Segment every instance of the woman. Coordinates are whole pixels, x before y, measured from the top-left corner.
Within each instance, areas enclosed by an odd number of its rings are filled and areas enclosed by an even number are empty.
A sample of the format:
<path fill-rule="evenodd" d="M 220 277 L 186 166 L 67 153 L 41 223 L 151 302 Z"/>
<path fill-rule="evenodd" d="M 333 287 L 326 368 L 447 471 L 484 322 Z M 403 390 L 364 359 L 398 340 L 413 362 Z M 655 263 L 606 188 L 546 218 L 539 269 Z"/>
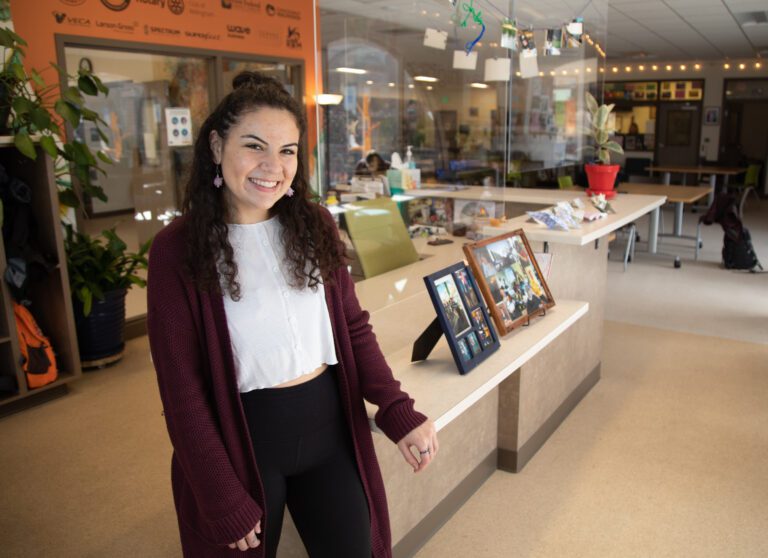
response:
<path fill-rule="evenodd" d="M 173 451 L 172 483 L 183 551 L 185 557 L 275 556 L 286 504 L 311 557 L 391 557 L 391 545 L 385 495 L 363 399 L 378 405 L 376 423 L 397 446 L 416 473 L 427 467 L 439 449 L 433 424 L 413 408 L 413 402 L 393 378 L 354 292 L 334 222 L 327 211 L 310 201 L 302 161 L 302 139 L 307 128 L 301 107 L 276 80 L 245 71 L 234 78 L 233 89 L 203 124 L 198 138 L 182 216 L 156 235 L 150 257 L 148 288 L 148 324 L 150 344 Z"/>

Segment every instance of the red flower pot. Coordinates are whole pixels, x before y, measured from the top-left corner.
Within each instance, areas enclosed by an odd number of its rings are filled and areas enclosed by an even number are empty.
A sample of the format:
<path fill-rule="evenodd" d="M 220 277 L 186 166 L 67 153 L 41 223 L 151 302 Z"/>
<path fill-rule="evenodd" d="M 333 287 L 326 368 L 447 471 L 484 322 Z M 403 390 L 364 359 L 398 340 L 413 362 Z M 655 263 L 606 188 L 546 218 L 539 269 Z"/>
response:
<path fill-rule="evenodd" d="M 585 170 L 588 178 L 589 188 L 586 190 L 588 195 L 604 194 L 607 200 L 615 197 L 616 193 L 614 188 L 616 177 L 621 165 L 609 165 L 585 164 Z"/>

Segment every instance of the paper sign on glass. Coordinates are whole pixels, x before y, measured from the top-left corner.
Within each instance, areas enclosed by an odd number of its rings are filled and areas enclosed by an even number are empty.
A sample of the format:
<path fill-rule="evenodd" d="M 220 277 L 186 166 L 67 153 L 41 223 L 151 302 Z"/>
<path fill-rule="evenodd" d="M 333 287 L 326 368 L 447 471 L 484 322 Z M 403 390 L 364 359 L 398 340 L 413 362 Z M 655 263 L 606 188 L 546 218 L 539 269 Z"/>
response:
<path fill-rule="evenodd" d="M 498 59 L 492 58 L 485 61 L 485 66 L 484 81 L 509 81 L 510 77 L 511 59 L 507 58 L 500 58 Z"/>
<path fill-rule="evenodd" d="M 189 108 L 166 108 L 165 113 L 167 136 L 168 145 L 172 147 L 177 146 L 189 146 L 193 145 L 193 141 L 191 117 L 191 112 Z"/>
<path fill-rule="evenodd" d="M 446 49 L 448 34 L 449 33 L 430 28 L 426 28 L 423 45 L 428 47 L 442 50 Z"/>
<path fill-rule="evenodd" d="M 529 78 L 537 76 L 539 71 L 538 67 L 537 52 L 536 50 L 524 50 L 520 52 L 519 58 L 520 72 L 522 78 Z"/>
<path fill-rule="evenodd" d="M 477 65 L 478 55 L 477 51 L 473 51 L 468 54 L 463 50 L 455 50 L 453 57 L 453 69 L 471 70 L 475 70 Z"/>

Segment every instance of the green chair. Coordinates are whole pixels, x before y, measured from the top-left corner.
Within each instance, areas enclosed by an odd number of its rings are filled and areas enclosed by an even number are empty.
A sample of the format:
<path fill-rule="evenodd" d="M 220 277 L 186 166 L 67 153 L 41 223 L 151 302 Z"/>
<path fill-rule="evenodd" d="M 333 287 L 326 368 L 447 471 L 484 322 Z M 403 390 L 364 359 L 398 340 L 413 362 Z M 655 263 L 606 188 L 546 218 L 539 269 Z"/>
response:
<path fill-rule="evenodd" d="M 741 195 L 739 205 L 739 216 L 743 219 L 743 208 L 747 197 L 750 192 L 754 193 L 755 197 L 759 197 L 757 193 L 757 189 L 761 166 L 760 164 L 750 164 L 747 169 L 744 182 L 743 184 L 731 184 L 730 187 L 741 191 Z"/>
<path fill-rule="evenodd" d="M 573 188 L 573 181 L 571 175 L 566 175 L 558 177 L 558 183 L 559 189 L 569 189 Z"/>
<path fill-rule="evenodd" d="M 365 278 L 369 278 L 417 261 L 419 256 L 409 235 L 397 204 L 389 198 L 376 198 L 378 199 L 359 201 L 347 205 L 347 211 L 343 214 L 348 232 Z"/>

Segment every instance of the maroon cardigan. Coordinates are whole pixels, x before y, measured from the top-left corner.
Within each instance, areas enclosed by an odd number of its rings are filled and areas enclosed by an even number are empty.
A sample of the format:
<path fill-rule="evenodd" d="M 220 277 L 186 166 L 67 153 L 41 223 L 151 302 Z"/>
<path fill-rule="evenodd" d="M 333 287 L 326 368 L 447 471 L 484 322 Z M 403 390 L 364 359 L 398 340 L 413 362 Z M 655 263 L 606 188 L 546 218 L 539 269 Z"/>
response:
<path fill-rule="evenodd" d="M 173 448 L 171 468 L 172 485 L 184 556 L 207 558 L 240 556 L 263 557 L 264 545 L 244 552 L 230 550 L 227 545 L 242 538 L 262 519 L 262 529 L 269 518 L 264 516 L 264 495 L 237 386 L 232 350 L 222 296 L 198 291 L 184 272 L 186 217 L 180 217 L 159 232 L 154 240 L 150 256 L 148 283 L 148 334 L 168 431 Z M 391 557 L 391 538 L 384 486 L 376 457 L 369 423 L 363 398 L 378 406 L 375 421 L 384 433 L 395 443 L 427 418 L 414 410 L 414 403 L 395 380 L 381 352 L 369 321 L 369 314 L 360 307 L 346 265 L 334 272 L 335 285 L 324 287 L 334 334 L 341 400 L 352 433 L 358 467 L 368 501 L 371 520 L 373 557 Z"/>

